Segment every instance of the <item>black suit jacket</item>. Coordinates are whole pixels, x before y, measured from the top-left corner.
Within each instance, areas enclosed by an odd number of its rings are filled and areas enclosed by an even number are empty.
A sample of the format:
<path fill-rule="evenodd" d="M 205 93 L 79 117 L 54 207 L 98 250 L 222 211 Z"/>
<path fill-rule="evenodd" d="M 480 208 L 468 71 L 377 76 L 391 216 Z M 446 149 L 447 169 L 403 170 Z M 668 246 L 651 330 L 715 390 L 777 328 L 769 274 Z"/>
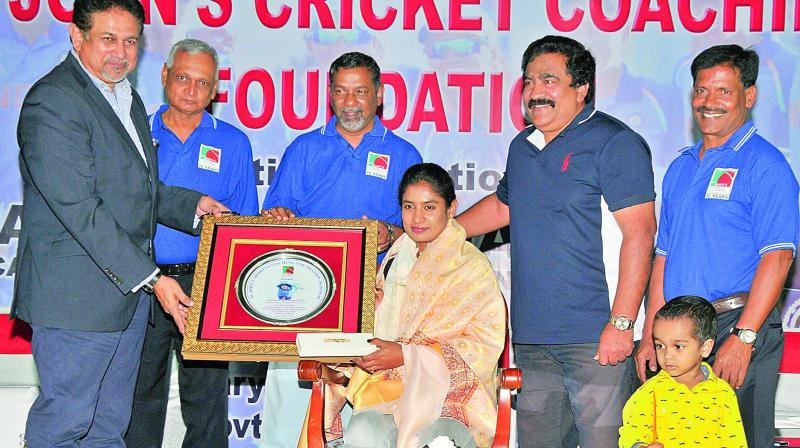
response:
<path fill-rule="evenodd" d="M 154 271 L 152 243 L 156 221 L 186 231 L 192 231 L 195 209 L 201 193 L 165 186 L 158 181 L 157 160 L 143 103 L 134 90 L 131 115 L 147 160 L 146 164 L 124 127 L 102 94 L 70 53 L 62 63 L 32 86 L 24 101 L 18 126 L 19 160 L 24 189 L 22 223 L 18 251 L 18 263 L 11 314 L 33 324 L 51 327 L 95 331 L 118 331 L 127 327 L 135 310 L 139 294 L 130 291 Z"/>

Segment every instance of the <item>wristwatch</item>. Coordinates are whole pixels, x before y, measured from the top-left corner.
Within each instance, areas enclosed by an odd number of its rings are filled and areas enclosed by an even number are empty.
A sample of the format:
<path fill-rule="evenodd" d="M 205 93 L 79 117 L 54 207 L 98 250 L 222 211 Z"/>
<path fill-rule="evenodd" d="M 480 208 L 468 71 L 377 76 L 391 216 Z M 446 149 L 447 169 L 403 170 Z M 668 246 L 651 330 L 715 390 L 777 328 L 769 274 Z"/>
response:
<path fill-rule="evenodd" d="M 635 320 L 633 320 L 625 316 L 611 316 L 608 322 L 615 328 L 621 331 L 625 331 L 633 329 Z"/>
<path fill-rule="evenodd" d="M 395 239 L 395 234 L 393 226 L 388 222 L 386 222 L 387 232 L 387 240 L 390 246 L 393 243 Z"/>
<path fill-rule="evenodd" d="M 746 344 L 751 345 L 756 341 L 757 336 L 757 332 L 750 329 L 734 328 L 731 331 L 731 333 L 737 336 L 742 342 Z"/>
<path fill-rule="evenodd" d="M 142 288 L 145 292 L 149 294 L 153 294 L 154 292 L 154 288 L 156 284 L 161 277 L 162 275 L 160 271 L 155 273 L 156 274 L 152 276 L 148 282 L 143 285 Z"/>

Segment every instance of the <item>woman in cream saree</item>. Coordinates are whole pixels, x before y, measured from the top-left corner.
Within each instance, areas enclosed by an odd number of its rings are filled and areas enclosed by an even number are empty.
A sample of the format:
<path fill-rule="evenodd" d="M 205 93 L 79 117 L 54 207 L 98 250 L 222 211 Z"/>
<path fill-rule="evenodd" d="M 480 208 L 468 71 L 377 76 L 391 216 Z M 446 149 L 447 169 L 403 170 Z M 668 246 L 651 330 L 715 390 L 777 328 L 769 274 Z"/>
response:
<path fill-rule="evenodd" d="M 424 446 L 434 440 L 451 442 L 443 446 L 489 446 L 493 438 L 496 415 L 496 367 L 505 342 L 506 326 L 505 304 L 490 264 L 484 255 L 465 239 L 465 230 L 453 220 L 457 204 L 452 181 L 446 171 L 434 164 L 419 164 L 408 169 L 401 183 L 399 194 L 405 233 L 391 247 L 379 271 L 377 284 L 378 300 L 375 320 L 376 352 L 357 359 L 345 395 L 354 407 L 354 414 L 344 432 L 345 447 L 413 447 Z"/>

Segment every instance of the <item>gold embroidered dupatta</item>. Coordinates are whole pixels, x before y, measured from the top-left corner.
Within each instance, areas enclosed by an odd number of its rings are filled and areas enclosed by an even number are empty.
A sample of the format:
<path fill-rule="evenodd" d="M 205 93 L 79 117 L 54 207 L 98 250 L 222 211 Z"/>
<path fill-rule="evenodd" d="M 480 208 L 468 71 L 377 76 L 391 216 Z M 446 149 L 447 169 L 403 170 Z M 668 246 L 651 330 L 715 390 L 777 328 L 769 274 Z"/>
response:
<path fill-rule="evenodd" d="M 479 446 L 489 446 L 493 437 L 496 414 L 496 367 L 505 342 L 506 321 L 505 304 L 491 266 L 485 256 L 466 240 L 464 229 L 451 219 L 444 231 L 421 252 L 408 273 L 402 288 L 389 288 L 404 297 L 384 297 L 383 301 L 399 301 L 399 332 L 398 342 L 402 342 L 405 365 L 395 369 L 370 374 L 355 368 L 346 393 L 356 412 L 367 409 L 393 414 L 398 428 L 398 447 L 416 447 L 415 433 L 423 426 L 441 417 L 449 417 L 461 421 L 470 431 Z M 416 251 L 416 244 L 404 234 L 393 245 L 384 261 L 397 256 L 403 251 Z M 393 266 L 392 271 L 402 271 L 401 266 Z M 379 287 L 384 280 L 380 274 Z M 382 330 L 376 327 L 376 335 Z"/>

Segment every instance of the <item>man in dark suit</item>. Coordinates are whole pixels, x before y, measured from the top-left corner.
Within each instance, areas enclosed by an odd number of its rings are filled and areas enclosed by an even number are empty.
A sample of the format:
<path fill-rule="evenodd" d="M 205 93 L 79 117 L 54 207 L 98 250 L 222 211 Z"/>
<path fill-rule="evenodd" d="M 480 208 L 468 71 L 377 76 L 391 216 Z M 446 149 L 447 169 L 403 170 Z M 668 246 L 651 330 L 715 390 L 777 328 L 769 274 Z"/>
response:
<path fill-rule="evenodd" d="M 29 447 L 124 447 L 123 436 L 129 421 L 145 327 L 152 301 L 144 292 L 152 293 L 183 332 L 187 308 L 193 304 L 174 279 L 161 275 L 153 261 L 152 240 L 156 221 L 186 231 L 194 231 L 197 216 L 210 212 L 218 215 L 225 207 L 213 199 L 190 190 L 165 186 L 158 181 L 157 161 L 143 103 L 126 78 L 135 67 L 145 11 L 137 0 L 76 0 L 69 32 L 74 47 L 66 59 L 32 87 L 24 102 L 19 123 L 20 169 L 24 184 L 23 218 L 18 253 L 19 265 L 11 314 L 31 324 L 33 331 L 32 347 L 42 391 L 29 412 L 25 437 Z"/>

